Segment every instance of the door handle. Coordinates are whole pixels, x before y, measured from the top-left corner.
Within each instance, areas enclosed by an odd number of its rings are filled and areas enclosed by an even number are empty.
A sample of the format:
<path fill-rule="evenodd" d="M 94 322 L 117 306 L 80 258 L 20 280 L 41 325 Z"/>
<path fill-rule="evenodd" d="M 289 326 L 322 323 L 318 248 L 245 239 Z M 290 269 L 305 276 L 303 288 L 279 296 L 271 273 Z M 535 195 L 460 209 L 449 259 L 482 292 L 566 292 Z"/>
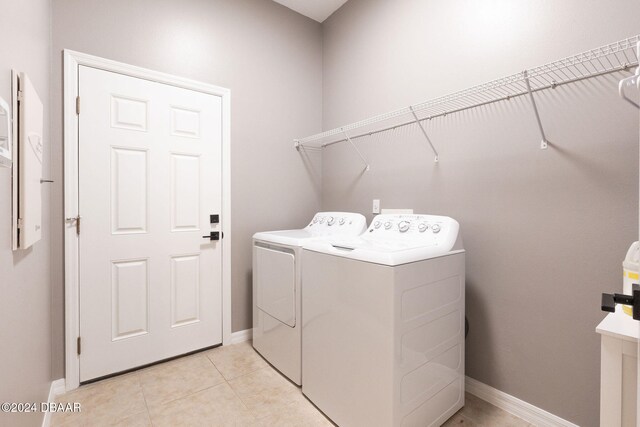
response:
<path fill-rule="evenodd" d="M 633 283 L 632 292 L 633 295 L 617 294 L 608 294 L 604 293 L 602 294 L 601 307 L 602 311 L 615 312 L 615 304 L 632 305 L 633 319 L 640 320 L 640 285 Z"/>
<path fill-rule="evenodd" d="M 203 238 L 208 239 L 212 241 L 217 241 L 224 237 L 222 232 L 212 231 L 207 235 L 202 236 Z"/>

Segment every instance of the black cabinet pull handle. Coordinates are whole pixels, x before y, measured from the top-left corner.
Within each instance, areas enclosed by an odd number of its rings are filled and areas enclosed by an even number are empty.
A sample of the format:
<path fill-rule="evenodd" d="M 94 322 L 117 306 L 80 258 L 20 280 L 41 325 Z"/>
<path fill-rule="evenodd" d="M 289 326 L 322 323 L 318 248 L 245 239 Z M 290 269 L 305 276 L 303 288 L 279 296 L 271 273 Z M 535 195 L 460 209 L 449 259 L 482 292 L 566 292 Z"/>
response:
<path fill-rule="evenodd" d="M 630 305 L 633 309 L 633 319 L 640 320 L 640 285 L 636 284 L 633 284 L 632 289 L 632 295 L 620 294 L 617 293 L 613 294 L 609 294 L 603 293 L 601 301 L 601 310 L 608 312 L 615 312 L 615 305 L 618 304 Z"/>

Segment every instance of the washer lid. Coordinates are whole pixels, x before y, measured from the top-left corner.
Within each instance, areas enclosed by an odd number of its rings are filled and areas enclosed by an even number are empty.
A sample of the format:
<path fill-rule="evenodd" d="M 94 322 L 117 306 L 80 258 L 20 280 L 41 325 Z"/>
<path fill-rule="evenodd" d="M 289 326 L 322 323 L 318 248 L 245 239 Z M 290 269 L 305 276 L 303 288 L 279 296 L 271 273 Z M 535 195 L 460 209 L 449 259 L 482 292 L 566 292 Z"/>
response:
<path fill-rule="evenodd" d="M 304 243 L 303 247 L 311 251 L 324 253 L 364 261 L 392 266 L 414 262 L 463 251 L 462 243 L 458 233 L 459 225 L 456 221 L 448 217 L 428 215 L 377 215 L 367 231 L 359 237 L 336 237 L 325 239 L 321 241 L 309 241 Z"/>
<path fill-rule="evenodd" d="M 307 226 L 303 229 L 272 231 L 255 233 L 253 239 L 266 242 L 300 247 L 306 242 L 312 239 L 321 239 L 338 236 L 347 237 L 351 237 L 358 236 L 366 230 L 366 220 L 364 216 L 356 213 L 336 212 L 321 212 L 316 214 Z"/>
<path fill-rule="evenodd" d="M 318 235 L 308 231 L 305 229 L 299 229 L 295 230 L 287 230 L 264 232 L 259 232 L 253 235 L 253 239 L 271 243 L 277 243 L 292 246 L 302 246 L 304 242 L 310 239 L 319 237 Z"/>

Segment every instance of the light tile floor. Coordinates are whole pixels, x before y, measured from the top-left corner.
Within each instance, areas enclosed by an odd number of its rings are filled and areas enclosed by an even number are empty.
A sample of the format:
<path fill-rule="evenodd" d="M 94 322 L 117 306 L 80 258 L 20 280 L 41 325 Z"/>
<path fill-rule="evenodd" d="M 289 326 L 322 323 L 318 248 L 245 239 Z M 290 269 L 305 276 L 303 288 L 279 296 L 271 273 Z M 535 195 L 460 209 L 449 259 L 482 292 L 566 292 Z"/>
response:
<path fill-rule="evenodd" d="M 52 426 L 129 426 L 133 427 L 158 426 L 257 426 L 309 427 L 332 426 L 331 422 L 320 413 L 302 394 L 300 390 L 267 364 L 252 348 L 249 342 L 217 348 L 81 387 L 58 398 L 58 402 L 81 402 L 82 413 L 58 413 L 53 416 Z M 467 393 L 465 407 L 447 422 L 445 426 L 457 426 L 526 427 L 530 424 Z"/>

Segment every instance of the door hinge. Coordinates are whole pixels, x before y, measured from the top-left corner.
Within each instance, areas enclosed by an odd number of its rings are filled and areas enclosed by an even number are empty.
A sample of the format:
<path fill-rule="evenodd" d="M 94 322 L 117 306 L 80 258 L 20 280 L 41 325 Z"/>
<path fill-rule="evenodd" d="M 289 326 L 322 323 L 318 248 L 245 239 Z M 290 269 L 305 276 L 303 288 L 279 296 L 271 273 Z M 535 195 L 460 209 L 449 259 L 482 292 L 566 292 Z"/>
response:
<path fill-rule="evenodd" d="M 79 115 L 80 113 L 80 96 L 77 96 L 76 99 L 76 114 Z"/>
<path fill-rule="evenodd" d="M 23 100 L 23 92 L 22 90 L 18 90 L 17 93 L 17 100 L 18 102 L 22 102 Z"/>
<path fill-rule="evenodd" d="M 77 354 L 80 355 L 81 355 L 81 337 L 77 337 Z"/>
<path fill-rule="evenodd" d="M 78 235 L 80 234 L 81 215 L 77 215 L 79 216 L 66 218 L 66 221 L 71 222 L 75 222 L 77 236 Z"/>
<path fill-rule="evenodd" d="M 23 227 L 23 219 L 19 218 L 17 221 L 17 228 L 20 229 Z"/>

